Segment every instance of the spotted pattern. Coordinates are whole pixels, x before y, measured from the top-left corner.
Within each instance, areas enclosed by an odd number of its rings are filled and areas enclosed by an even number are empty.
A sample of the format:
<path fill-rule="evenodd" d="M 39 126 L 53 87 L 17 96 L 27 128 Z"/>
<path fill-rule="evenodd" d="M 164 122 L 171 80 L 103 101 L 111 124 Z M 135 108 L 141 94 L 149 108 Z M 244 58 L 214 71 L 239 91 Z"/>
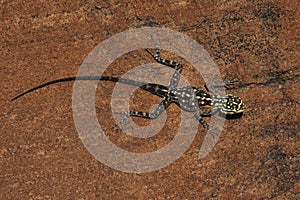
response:
<path fill-rule="evenodd" d="M 156 49 L 156 53 L 154 54 L 148 50 L 146 50 L 157 62 L 175 69 L 173 74 L 167 86 L 153 83 L 145 83 L 132 80 L 115 77 L 103 76 L 84 76 L 63 78 L 51 81 L 32 88 L 18 95 L 11 100 L 13 101 L 33 91 L 55 83 L 79 80 L 97 80 L 119 82 L 130 85 L 136 86 L 155 95 L 162 97 L 161 101 L 156 108 L 151 112 L 131 111 L 119 112 L 119 114 L 125 114 L 125 117 L 121 121 L 121 123 L 127 123 L 130 116 L 133 116 L 151 119 L 155 119 L 172 103 L 177 104 L 182 110 L 195 113 L 195 118 L 203 125 L 204 129 L 209 127 L 202 117 L 211 115 L 214 112 L 218 110 L 227 115 L 235 115 L 243 112 L 245 108 L 243 101 L 239 97 L 229 94 L 224 97 L 209 94 L 208 88 L 206 87 L 208 92 L 196 87 L 188 86 L 180 88 L 177 87 L 179 82 L 180 76 L 183 66 L 181 63 L 175 61 L 164 59 L 160 57 L 160 49 Z M 232 85 L 232 82 L 228 83 Z"/>
<path fill-rule="evenodd" d="M 160 84 L 147 83 L 139 88 L 141 88 L 158 96 L 164 97 L 163 99 L 158 105 L 156 109 L 151 112 L 131 111 L 125 112 L 126 114 L 124 119 L 128 120 L 129 116 L 144 117 L 142 118 L 154 119 L 158 117 L 171 103 L 175 103 L 183 110 L 189 112 L 195 112 L 194 117 L 202 124 L 205 129 L 209 128 L 209 126 L 204 120 L 202 116 L 210 116 L 214 111 L 218 110 L 227 115 L 232 115 L 244 112 L 244 104 L 240 98 L 230 94 L 224 97 L 215 96 L 208 93 L 201 89 L 196 87 L 188 86 L 181 88 L 176 88 L 179 82 L 180 76 L 183 66 L 181 63 L 174 61 L 165 59 L 160 57 L 160 49 L 156 49 L 156 53 L 154 54 L 148 50 L 147 51 L 157 62 L 167 66 L 175 69 L 175 70 L 169 82 L 168 86 L 158 85 Z"/>

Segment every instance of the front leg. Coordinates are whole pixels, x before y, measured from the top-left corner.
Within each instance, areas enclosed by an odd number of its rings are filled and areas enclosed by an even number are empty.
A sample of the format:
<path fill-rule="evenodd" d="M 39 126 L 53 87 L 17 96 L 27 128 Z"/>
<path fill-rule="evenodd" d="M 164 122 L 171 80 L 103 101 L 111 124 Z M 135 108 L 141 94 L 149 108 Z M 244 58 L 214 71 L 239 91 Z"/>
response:
<path fill-rule="evenodd" d="M 222 83 L 209 83 L 204 85 L 205 89 L 209 92 L 209 88 L 225 87 L 226 89 L 230 89 L 238 82 L 240 81 L 235 78 L 231 78 L 233 79 L 226 80 Z"/>
<path fill-rule="evenodd" d="M 166 59 L 160 57 L 160 49 L 158 48 L 156 48 L 156 53 L 154 54 L 147 49 L 146 50 L 157 62 L 175 69 L 175 71 L 172 76 L 169 82 L 168 86 L 172 88 L 178 87 L 177 86 L 179 82 L 181 71 L 182 73 L 183 64 L 178 62 Z"/>
<path fill-rule="evenodd" d="M 205 109 L 205 111 L 204 111 L 200 109 L 200 110 L 197 111 L 194 116 L 198 121 L 199 122 L 201 123 L 204 129 L 208 129 L 209 127 L 209 126 L 204 120 L 202 117 L 203 115 L 206 116 L 210 115 L 210 112 L 212 111 L 207 111 L 209 110 Z"/>

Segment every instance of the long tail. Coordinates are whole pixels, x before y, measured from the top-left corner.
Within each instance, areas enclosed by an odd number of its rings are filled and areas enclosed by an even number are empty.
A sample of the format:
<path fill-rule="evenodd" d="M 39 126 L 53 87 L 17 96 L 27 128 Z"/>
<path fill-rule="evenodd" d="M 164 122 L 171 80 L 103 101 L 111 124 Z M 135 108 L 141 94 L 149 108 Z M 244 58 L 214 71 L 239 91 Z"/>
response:
<path fill-rule="evenodd" d="M 141 87 L 147 83 L 145 83 L 136 81 L 128 79 L 118 78 L 118 77 L 100 76 L 79 76 L 77 77 L 73 77 L 63 78 L 51 81 L 45 83 L 30 89 L 20 94 L 13 98 L 12 99 L 11 101 L 13 101 L 33 91 L 47 86 L 53 84 L 63 82 L 68 82 L 78 80 L 102 80 L 106 81 L 119 82 L 130 85 Z"/>

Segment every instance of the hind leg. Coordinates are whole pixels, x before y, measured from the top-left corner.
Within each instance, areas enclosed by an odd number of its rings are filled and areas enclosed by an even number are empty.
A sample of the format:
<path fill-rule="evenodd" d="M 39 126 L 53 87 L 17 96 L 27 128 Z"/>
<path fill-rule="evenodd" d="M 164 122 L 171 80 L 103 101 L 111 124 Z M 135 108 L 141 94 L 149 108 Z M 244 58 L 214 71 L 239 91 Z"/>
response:
<path fill-rule="evenodd" d="M 161 56 L 160 58 L 160 49 L 158 48 L 156 48 L 156 53 L 154 54 L 147 49 L 146 50 L 155 60 L 156 61 L 159 63 L 175 69 L 175 70 L 169 82 L 168 86 L 173 88 L 177 87 L 178 84 L 180 79 L 181 71 L 182 73 L 183 64 L 178 62 L 162 58 Z"/>

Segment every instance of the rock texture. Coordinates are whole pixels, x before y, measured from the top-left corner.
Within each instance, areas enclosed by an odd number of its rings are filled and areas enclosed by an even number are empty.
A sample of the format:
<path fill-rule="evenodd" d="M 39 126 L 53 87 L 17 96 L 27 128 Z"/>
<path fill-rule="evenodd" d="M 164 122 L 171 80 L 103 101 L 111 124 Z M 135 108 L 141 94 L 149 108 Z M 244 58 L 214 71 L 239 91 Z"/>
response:
<path fill-rule="evenodd" d="M 180 0 L 168 1 L 113 1 L 87 0 L 73 1 L 69 0 L 57 1 L 1 1 L 0 74 L 1 89 L 0 180 L 0 199 L 278 199 L 300 199 L 300 146 L 299 113 L 300 56 L 299 9 L 300 5 L 298 0 L 264 0 L 184 1 Z M 81 142 L 76 131 L 72 116 L 72 83 L 60 84 L 36 91 L 11 103 L 12 96 L 41 83 L 62 77 L 75 76 L 81 64 L 90 51 L 103 40 L 123 31 L 144 26 L 164 27 L 181 32 L 200 42 L 217 64 L 222 74 L 229 74 L 239 78 L 240 84 L 229 92 L 244 99 L 247 108 L 242 118 L 226 120 L 222 134 L 213 150 L 203 159 L 198 159 L 199 148 L 206 132 L 200 127 L 193 143 L 185 154 L 170 165 L 157 171 L 143 174 L 124 173 L 110 168 L 98 161 L 89 153 Z M 152 138 L 146 139 L 137 139 L 129 136 L 114 128 L 110 107 L 110 96 L 115 84 L 101 83 L 96 104 L 98 119 L 106 129 L 111 140 L 120 147 L 134 152 L 150 152 L 162 147 L 173 139 L 180 120 L 177 117 L 180 110 L 173 105 L 168 110 L 168 120 L 161 132 Z M 107 71 L 107 75 L 121 76 L 135 66 L 153 61 L 144 51 L 140 50 L 121 57 L 113 63 Z M 138 90 L 132 99 L 132 108 L 145 109 L 157 103 L 160 99 Z M 187 63 L 182 75 L 196 86 L 203 86 L 203 81 L 196 76 L 193 67 Z M 148 120 L 134 119 L 137 124 L 148 124 Z"/>

